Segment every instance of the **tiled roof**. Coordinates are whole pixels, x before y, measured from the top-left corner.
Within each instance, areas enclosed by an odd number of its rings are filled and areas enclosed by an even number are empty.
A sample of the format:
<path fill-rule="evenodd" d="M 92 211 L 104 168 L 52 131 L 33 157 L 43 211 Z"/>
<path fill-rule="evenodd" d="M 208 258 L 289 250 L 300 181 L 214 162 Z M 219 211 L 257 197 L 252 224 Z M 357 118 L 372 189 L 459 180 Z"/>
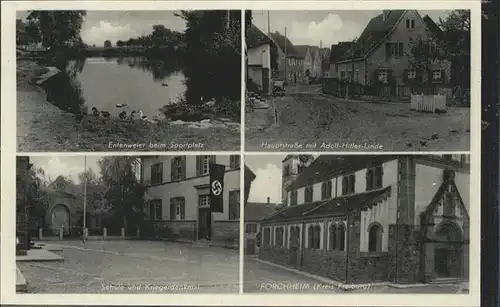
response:
<path fill-rule="evenodd" d="M 274 32 L 276 33 L 270 33 L 269 35 L 270 37 L 280 49 L 284 52 L 285 51 L 285 47 L 286 45 L 287 56 L 290 57 L 297 57 L 301 58 L 301 56 L 299 52 L 294 48 L 294 46 L 290 40 L 284 36 L 279 33 Z"/>
<path fill-rule="evenodd" d="M 397 158 L 397 156 L 389 155 L 344 155 L 340 156 L 334 155 L 320 155 L 304 170 L 290 186 L 288 189 L 291 190 L 298 189 L 305 186 L 325 181 L 343 173 L 358 170 L 366 167 L 372 163 L 379 163 L 392 160 Z"/>
<path fill-rule="evenodd" d="M 423 20 L 429 30 L 436 38 L 441 39 L 443 38 L 443 32 L 441 28 L 427 15 L 426 14 L 423 18 Z"/>
<path fill-rule="evenodd" d="M 342 216 L 353 211 L 355 209 L 365 210 L 390 197 L 391 191 L 391 187 L 389 186 L 382 189 L 347 196 L 343 196 L 331 199 L 295 206 L 291 206 L 284 210 L 263 220 L 263 222 L 275 222 L 292 220 L 297 219 L 304 219 L 327 216 Z"/>
<path fill-rule="evenodd" d="M 330 63 L 334 63 L 338 61 L 343 58 L 349 49 L 351 48 L 354 43 L 352 42 L 338 42 L 340 43 L 331 46 L 331 51 L 329 55 L 330 61 Z"/>
<path fill-rule="evenodd" d="M 300 56 L 305 57 L 307 53 L 307 50 L 311 48 L 313 46 L 303 45 L 298 45 L 294 46 L 295 49 Z"/>
<path fill-rule="evenodd" d="M 384 20 L 383 14 L 380 14 L 370 20 L 368 24 L 349 52 L 344 54 L 340 60 L 345 60 L 363 57 L 374 48 L 381 43 L 384 37 L 386 37 L 395 26 L 406 10 L 391 10 L 386 13 L 386 19 Z"/>
<path fill-rule="evenodd" d="M 246 30 L 246 44 L 248 49 L 259 47 L 259 46 L 272 43 L 272 40 L 265 34 L 259 28 L 253 24 Z"/>
<path fill-rule="evenodd" d="M 269 216 L 274 213 L 277 212 L 277 205 L 273 203 L 266 203 L 248 202 L 246 205 L 245 209 L 244 216 L 245 221 L 259 221 L 264 218 Z"/>

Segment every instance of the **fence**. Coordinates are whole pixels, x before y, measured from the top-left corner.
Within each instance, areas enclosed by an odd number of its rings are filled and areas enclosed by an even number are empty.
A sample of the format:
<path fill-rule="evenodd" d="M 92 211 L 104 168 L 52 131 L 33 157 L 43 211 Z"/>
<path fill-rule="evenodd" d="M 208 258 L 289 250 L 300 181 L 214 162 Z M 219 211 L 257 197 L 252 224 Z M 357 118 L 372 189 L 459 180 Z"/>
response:
<path fill-rule="evenodd" d="M 385 84 L 367 85 L 339 80 L 335 78 L 325 78 L 323 82 L 323 91 L 324 93 L 332 96 L 345 98 L 352 97 L 360 97 L 373 100 L 378 99 L 382 100 L 391 99 L 410 99 L 411 95 L 419 94 L 424 95 L 443 95 L 449 98 L 453 97 L 453 89 L 450 87 L 442 84 L 416 85 L 407 85 Z"/>
<path fill-rule="evenodd" d="M 446 96 L 442 95 L 411 95 L 410 106 L 410 110 L 415 110 L 419 112 L 423 112 L 438 113 L 446 111 Z"/>
<path fill-rule="evenodd" d="M 135 231 L 130 231 L 126 232 L 124 227 L 117 231 L 114 229 L 110 232 L 108 228 L 88 228 L 85 230 L 81 227 L 73 227 L 69 229 L 59 228 L 51 228 L 30 229 L 29 233 L 31 238 L 36 238 L 41 241 L 54 240 L 64 240 L 81 239 L 86 231 L 85 237 L 89 240 L 96 239 L 100 239 L 104 240 L 109 239 L 131 239 L 139 237 L 139 229 L 135 229 Z"/>

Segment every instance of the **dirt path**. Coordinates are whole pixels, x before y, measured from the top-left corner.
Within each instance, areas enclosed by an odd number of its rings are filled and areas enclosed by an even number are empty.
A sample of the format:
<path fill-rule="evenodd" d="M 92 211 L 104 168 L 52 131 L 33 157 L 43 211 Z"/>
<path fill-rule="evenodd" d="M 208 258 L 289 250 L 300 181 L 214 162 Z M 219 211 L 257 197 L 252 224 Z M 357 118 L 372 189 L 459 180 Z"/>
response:
<path fill-rule="evenodd" d="M 284 97 L 275 98 L 279 116 L 279 126 L 260 131 L 253 130 L 246 133 L 246 150 L 271 150 L 280 148 L 269 148 L 264 144 L 302 144 L 302 148 L 294 148 L 294 150 L 327 151 L 468 151 L 470 146 L 470 108 L 450 108 L 446 114 L 434 114 L 420 113 L 409 110 L 409 105 L 404 103 L 386 103 L 378 102 L 374 103 L 342 100 L 320 94 L 309 92 L 290 94 Z M 358 147 L 341 148 L 321 148 L 322 143 L 329 144 L 354 144 Z"/>

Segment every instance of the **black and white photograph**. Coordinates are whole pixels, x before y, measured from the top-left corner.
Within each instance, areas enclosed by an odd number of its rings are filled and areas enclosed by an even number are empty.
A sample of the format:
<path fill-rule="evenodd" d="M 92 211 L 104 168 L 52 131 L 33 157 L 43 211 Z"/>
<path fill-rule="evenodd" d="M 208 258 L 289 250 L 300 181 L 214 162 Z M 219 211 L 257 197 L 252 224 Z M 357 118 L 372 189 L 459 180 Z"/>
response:
<path fill-rule="evenodd" d="M 469 261 L 473 256 L 469 250 L 470 222 L 470 156 L 461 154 L 441 155 L 291 155 L 245 155 L 245 164 L 252 172 L 247 187 L 244 214 L 245 225 L 244 244 L 245 254 L 243 284 L 243 293 L 422 293 L 469 294 Z"/>
<path fill-rule="evenodd" d="M 269 11 L 246 11 L 246 38 L 245 150 L 250 151 L 287 151 L 292 152 L 337 151 L 406 151 L 469 151 L 471 131 L 471 27 L 470 10 L 401 10 Z"/>
<path fill-rule="evenodd" d="M 160 293 L 164 294 L 201 293 L 239 293 L 240 155 L 134 156 L 52 156 L 18 156 L 16 166 L 17 175 L 16 216 L 16 293 L 70 294 L 85 293 Z"/>
<path fill-rule="evenodd" d="M 24 152 L 134 151 L 208 151 L 221 150 L 234 151 L 240 149 L 241 97 L 241 10 L 169 11 L 56 11 L 17 11 L 16 22 L 17 118 L 17 151 Z"/>

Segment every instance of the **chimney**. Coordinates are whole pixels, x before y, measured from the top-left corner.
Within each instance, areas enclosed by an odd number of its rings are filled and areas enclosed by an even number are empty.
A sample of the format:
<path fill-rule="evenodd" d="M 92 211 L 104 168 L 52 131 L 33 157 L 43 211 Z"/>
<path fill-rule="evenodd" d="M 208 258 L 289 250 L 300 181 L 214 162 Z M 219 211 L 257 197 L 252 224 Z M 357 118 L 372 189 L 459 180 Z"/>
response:
<path fill-rule="evenodd" d="M 383 18 L 384 23 L 387 19 L 390 12 L 390 10 L 383 10 L 383 15 L 382 13 L 383 17 Z"/>
<path fill-rule="evenodd" d="M 267 197 L 267 204 L 270 204 L 270 197 Z"/>

